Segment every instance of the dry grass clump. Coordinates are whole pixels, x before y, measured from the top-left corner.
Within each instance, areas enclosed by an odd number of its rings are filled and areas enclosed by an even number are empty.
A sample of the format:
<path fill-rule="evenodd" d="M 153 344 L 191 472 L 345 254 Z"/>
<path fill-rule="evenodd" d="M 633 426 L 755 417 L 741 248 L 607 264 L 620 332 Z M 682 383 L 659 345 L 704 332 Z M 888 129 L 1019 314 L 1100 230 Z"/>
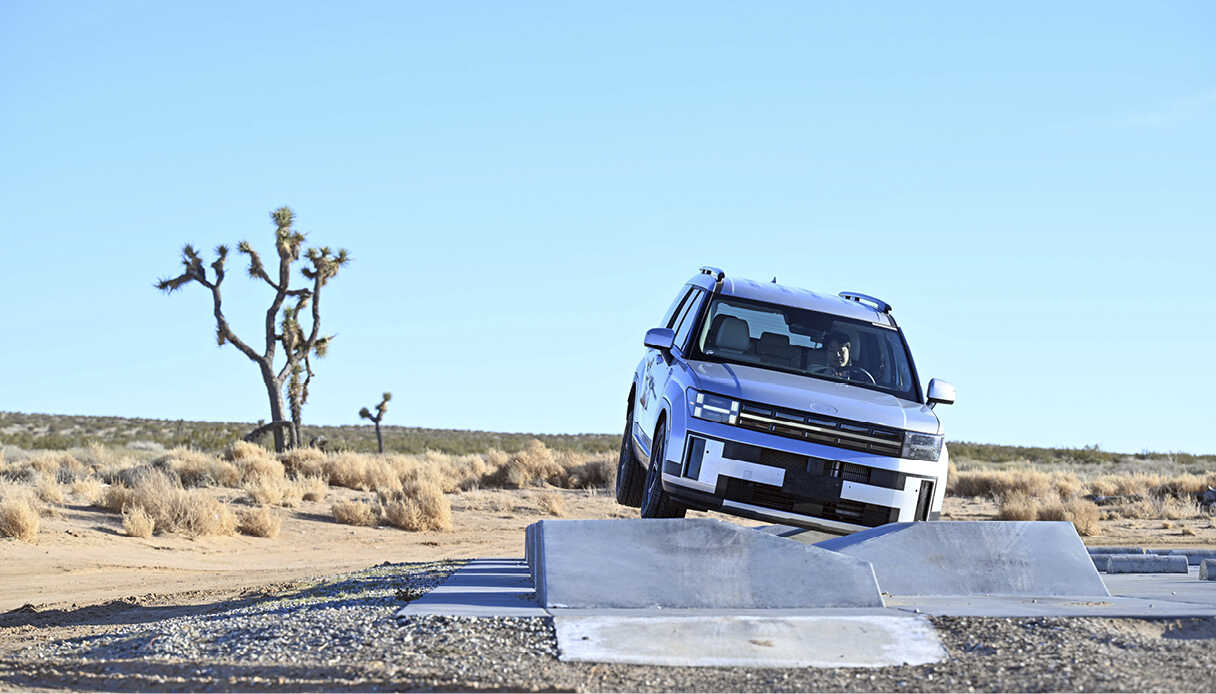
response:
<path fill-rule="evenodd" d="M 513 488 L 522 488 L 534 483 L 548 482 L 555 485 L 564 479 L 565 469 L 558 462 L 551 451 L 541 441 L 533 439 L 520 451 L 510 457 L 507 462 L 486 476 L 483 482 L 486 486 Z"/>
<path fill-rule="evenodd" d="M 127 513 L 129 509 L 140 509 L 150 516 L 153 521 L 156 532 L 178 532 L 189 536 L 232 535 L 236 528 L 236 519 L 232 511 L 220 502 L 201 491 L 182 489 L 179 481 L 165 471 L 151 468 L 143 468 L 134 477 L 134 483 L 131 487 L 112 485 L 101 498 L 103 507 L 116 512 Z"/>
<path fill-rule="evenodd" d="M 374 526 L 379 524 L 379 509 L 370 503 L 362 501 L 338 501 L 331 506 L 331 514 L 337 522 L 349 525 L 364 526 Z"/>
<path fill-rule="evenodd" d="M 75 481 L 71 487 L 71 494 L 80 501 L 90 505 L 97 503 L 104 492 L 104 486 L 101 481 L 94 477 L 90 477 Z"/>
<path fill-rule="evenodd" d="M 241 472 L 234 463 L 197 451 L 182 447 L 176 447 L 153 461 L 153 466 L 173 471 L 179 478 L 184 487 L 208 487 L 212 486 L 237 487 L 241 480 Z"/>
<path fill-rule="evenodd" d="M 1052 495 L 1062 499 L 1078 494 L 1084 486 L 1076 475 L 1060 471 L 1048 472 L 1030 468 L 1008 470 L 978 470 L 956 471 L 948 478 L 947 491 L 956 496 L 1003 498 L 1008 495 L 1018 493 L 1033 497 L 1044 497 Z"/>
<path fill-rule="evenodd" d="M 1100 534 L 1099 518 L 1100 508 L 1092 502 L 1076 498 L 1061 500 L 1057 497 L 1044 499 L 1033 497 L 1021 492 L 1007 494 L 1001 501 L 998 516 L 999 520 L 1032 521 L 1072 521 L 1079 535 L 1088 536 Z"/>
<path fill-rule="evenodd" d="M 316 448 L 302 447 L 289 450 L 277 456 L 290 476 L 297 477 L 318 477 L 323 474 L 326 457 L 326 453 Z"/>
<path fill-rule="evenodd" d="M 48 504 L 63 504 L 65 500 L 65 496 L 62 487 L 55 477 L 40 475 L 35 484 L 35 490 L 39 499 Z"/>
<path fill-rule="evenodd" d="M 0 536 L 10 537 L 27 542 L 34 542 L 38 532 L 40 524 L 39 512 L 36 503 L 27 493 L 19 491 L 8 491 L 0 500 Z"/>
<path fill-rule="evenodd" d="M 452 529 L 452 516 L 450 503 L 439 486 L 433 481 L 425 480 L 412 482 L 404 487 L 402 491 L 381 496 L 384 518 L 389 524 L 399 528 L 412 531 L 433 530 L 445 531 Z"/>
<path fill-rule="evenodd" d="M 282 518 L 265 505 L 255 509 L 243 510 L 239 513 L 238 530 L 241 534 L 259 537 L 272 538 L 277 537 L 281 529 Z"/>
<path fill-rule="evenodd" d="M 552 492 L 546 492 L 540 496 L 538 502 L 541 510 L 546 514 L 557 517 L 565 517 L 566 511 L 564 500 L 560 495 Z"/>
<path fill-rule="evenodd" d="M 133 537 L 147 538 L 153 535 L 155 528 L 155 519 L 143 509 L 141 507 L 131 506 L 124 510 L 122 514 L 123 528 L 127 535 Z"/>
<path fill-rule="evenodd" d="M 1163 519 L 1167 520 L 1196 519 L 1206 517 L 1206 513 L 1192 499 L 1182 499 L 1170 496 L 1152 496 L 1144 497 L 1132 496 L 1126 501 L 1101 508 L 1104 519 Z"/>
<path fill-rule="evenodd" d="M 364 491 L 374 491 L 393 492 L 401 490 L 401 472 L 393 467 L 393 458 L 353 453 L 340 453 L 326 458 L 323 465 L 323 474 L 331 485 Z M 396 461 L 401 468 L 404 461 Z"/>
<path fill-rule="evenodd" d="M 328 483 L 321 476 L 306 476 L 298 478 L 295 482 L 295 485 L 303 501 L 322 501 L 328 493 L 329 489 Z"/>

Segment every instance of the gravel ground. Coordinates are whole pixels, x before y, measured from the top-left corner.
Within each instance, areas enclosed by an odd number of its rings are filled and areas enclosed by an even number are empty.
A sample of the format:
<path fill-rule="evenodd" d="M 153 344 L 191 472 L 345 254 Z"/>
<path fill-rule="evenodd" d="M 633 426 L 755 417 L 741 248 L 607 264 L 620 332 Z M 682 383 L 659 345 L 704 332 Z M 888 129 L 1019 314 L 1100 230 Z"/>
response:
<path fill-rule="evenodd" d="M 0 616 L 0 689 L 181 690 L 347 690 L 828 691 L 1216 691 L 1216 619 L 1171 620 L 934 618 L 950 657 L 938 665 L 868 669 L 668 668 L 559 662 L 552 624 L 548 619 L 420 617 L 397 622 L 393 614 L 403 604 L 444 579 L 460 562 L 436 562 L 416 564 L 388 564 L 311 583 L 283 585 L 206 602 L 207 596 L 153 596 L 67 610 L 24 609 Z"/>

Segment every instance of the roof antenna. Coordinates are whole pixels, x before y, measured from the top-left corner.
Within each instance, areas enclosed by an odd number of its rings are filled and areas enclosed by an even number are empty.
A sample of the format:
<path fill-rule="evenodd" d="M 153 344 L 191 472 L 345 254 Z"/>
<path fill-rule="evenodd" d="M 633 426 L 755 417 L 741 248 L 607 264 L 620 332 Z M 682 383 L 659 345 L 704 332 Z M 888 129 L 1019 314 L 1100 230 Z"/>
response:
<path fill-rule="evenodd" d="M 774 276 L 771 281 L 771 283 L 777 283 L 777 278 Z"/>

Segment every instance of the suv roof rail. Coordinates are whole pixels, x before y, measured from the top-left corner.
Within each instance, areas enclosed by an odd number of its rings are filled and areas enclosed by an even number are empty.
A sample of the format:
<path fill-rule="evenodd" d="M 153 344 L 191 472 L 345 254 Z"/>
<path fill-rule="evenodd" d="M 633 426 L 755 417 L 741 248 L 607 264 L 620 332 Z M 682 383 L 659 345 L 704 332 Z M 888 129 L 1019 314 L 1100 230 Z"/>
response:
<path fill-rule="evenodd" d="M 725 276 L 725 272 L 719 268 L 708 266 L 700 266 L 699 273 L 714 276 L 717 281 L 721 281 Z"/>
<path fill-rule="evenodd" d="M 879 299 L 868 295 L 855 292 L 840 292 L 839 296 L 844 299 L 862 303 L 867 303 L 872 305 L 879 311 L 883 313 L 890 313 L 892 309 L 891 305 Z"/>

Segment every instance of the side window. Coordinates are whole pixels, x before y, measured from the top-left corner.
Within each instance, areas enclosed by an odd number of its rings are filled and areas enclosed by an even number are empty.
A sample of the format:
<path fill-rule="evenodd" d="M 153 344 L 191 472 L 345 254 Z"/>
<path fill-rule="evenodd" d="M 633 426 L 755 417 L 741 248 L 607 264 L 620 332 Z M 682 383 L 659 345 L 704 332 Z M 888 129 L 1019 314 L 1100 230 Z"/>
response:
<path fill-rule="evenodd" d="M 699 289 L 695 289 L 691 299 L 687 302 L 676 329 L 674 345 L 679 348 L 682 352 L 686 350 L 689 335 L 697 319 L 705 292 Z"/>
<path fill-rule="evenodd" d="M 689 287 L 685 286 L 667 310 L 659 326 L 660 327 L 672 328 L 673 323 L 678 316 L 679 311 L 684 306 L 684 301 L 692 290 Z"/>

